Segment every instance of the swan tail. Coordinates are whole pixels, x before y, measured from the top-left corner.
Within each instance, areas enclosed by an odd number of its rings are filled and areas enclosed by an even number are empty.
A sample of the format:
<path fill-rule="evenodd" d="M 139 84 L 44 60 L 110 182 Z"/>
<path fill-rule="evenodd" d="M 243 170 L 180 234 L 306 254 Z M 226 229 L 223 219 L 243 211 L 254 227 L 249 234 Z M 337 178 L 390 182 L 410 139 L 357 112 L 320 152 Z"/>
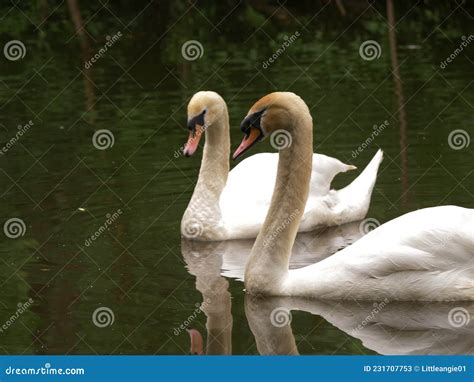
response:
<path fill-rule="evenodd" d="M 347 189 L 351 191 L 357 191 L 359 194 L 364 192 L 370 196 L 377 177 L 379 166 L 383 159 L 383 152 L 380 148 L 369 163 L 358 177 L 349 185 L 341 191 Z"/>
<path fill-rule="evenodd" d="M 362 219 L 366 216 L 370 203 L 372 193 L 377 177 L 379 166 L 383 159 L 383 152 L 380 148 L 362 172 L 351 184 L 340 190 L 336 191 L 338 201 L 339 201 L 338 205 L 343 206 L 352 217 L 349 221 L 353 221 Z"/>

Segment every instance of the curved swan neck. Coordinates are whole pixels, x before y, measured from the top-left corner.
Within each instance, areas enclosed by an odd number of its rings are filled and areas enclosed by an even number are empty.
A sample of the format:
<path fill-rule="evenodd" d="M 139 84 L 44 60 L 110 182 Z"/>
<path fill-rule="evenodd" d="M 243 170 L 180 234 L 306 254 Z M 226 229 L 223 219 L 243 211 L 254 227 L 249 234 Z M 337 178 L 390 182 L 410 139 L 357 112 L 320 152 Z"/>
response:
<path fill-rule="evenodd" d="M 313 154 L 312 149 L 312 119 L 305 105 L 305 110 L 300 110 L 286 129 L 291 134 L 292 140 L 291 146 L 280 151 L 279 158 L 276 183 L 268 213 L 254 245 L 246 268 L 245 283 L 247 290 L 252 293 L 266 293 L 270 291 L 275 292 L 275 288 L 283 281 L 288 272 L 289 259 L 291 255 L 291 251 L 305 207 L 309 191 L 309 184 L 311 176 Z"/>
<path fill-rule="evenodd" d="M 230 139 L 228 111 L 224 104 L 224 109 L 220 118 L 216 119 L 214 123 L 206 129 L 205 136 L 205 142 L 199 177 L 196 188 L 205 186 L 210 191 L 217 192 L 219 196 L 226 184 L 229 171 Z"/>
<path fill-rule="evenodd" d="M 211 125 L 206 128 L 205 135 L 205 142 L 198 180 L 191 199 L 183 216 L 182 225 L 190 224 L 199 226 L 198 231 L 204 233 L 202 239 L 211 240 L 223 239 L 222 234 L 217 234 L 217 227 L 219 226 L 221 218 L 221 213 L 219 205 L 220 196 L 226 184 L 229 171 L 230 139 L 229 126 L 229 119 L 226 105 L 224 103 L 221 114 L 217 116 Z"/>

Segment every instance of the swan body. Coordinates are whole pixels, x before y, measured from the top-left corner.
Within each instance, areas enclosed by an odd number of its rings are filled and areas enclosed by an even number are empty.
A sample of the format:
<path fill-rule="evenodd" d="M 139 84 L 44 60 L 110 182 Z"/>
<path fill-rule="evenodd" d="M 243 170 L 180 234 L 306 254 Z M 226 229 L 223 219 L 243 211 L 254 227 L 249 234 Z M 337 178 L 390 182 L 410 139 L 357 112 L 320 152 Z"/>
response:
<path fill-rule="evenodd" d="M 316 264 L 295 270 L 290 270 L 279 286 L 279 294 L 310 296 L 316 295 L 320 298 L 333 299 L 382 300 L 381 299 L 413 301 L 418 300 L 474 300 L 474 210 L 453 206 L 443 206 L 418 210 L 404 215 L 389 222 L 372 231 L 361 239 L 330 257 Z"/>
<path fill-rule="evenodd" d="M 372 189 L 375 182 L 378 168 L 383 156 L 380 149 L 362 174 L 352 183 L 343 190 L 330 190 L 330 184 L 334 177 L 339 173 L 355 169 L 355 166 L 347 165 L 336 159 L 322 154 L 313 154 L 313 165 L 311 177 L 310 196 L 304 210 L 305 214 L 298 231 L 303 232 L 308 232 L 320 227 L 329 227 L 363 219 L 368 211 Z M 251 156 L 240 163 L 230 172 L 226 186 L 223 190 L 219 201 L 222 223 L 226 230 L 228 239 L 235 238 L 255 238 L 264 220 L 269 207 L 277 173 L 278 153 L 263 153 Z M 250 187 L 259 191 L 252 199 L 242 197 Z M 364 185 L 356 192 L 347 192 L 355 189 L 360 182 Z"/>
<path fill-rule="evenodd" d="M 184 152 L 190 155 L 196 150 L 200 135 L 205 133 L 206 140 L 199 178 L 190 202 L 182 218 L 181 227 L 182 236 L 187 239 L 206 241 L 218 241 L 236 239 L 248 239 L 256 237 L 268 211 L 275 182 L 278 165 L 278 153 L 257 154 L 245 159 L 229 172 L 229 154 L 230 148 L 228 115 L 225 101 L 215 92 L 199 92 L 194 95 L 188 106 L 190 137 Z M 339 173 L 355 169 L 355 166 L 345 164 L 337 159 L 321 154 L 312 154 L 312 169 L 308 202 L 304 209 L 304 217 L 299 228 L 299 232 L 307 232 L 320 227 L 335 226 L 365 218 L 368 209 L 379 166 L 384 156 L 380 149 L 366 168 L 351 184 L 340 190 L 331 190 L 330 185 L 335 176 Z M 244 196 L 249 189 L 258 190 L 252 199 Z M 202 131 L 195 132 L 203 126 Z"/>
<path fill-rule="evenodd" d="M 271 93 L 256 103 L 242 123 L 242 128 L 247 134 L 240 146 L 245 148 L 252 146 L 252 139 L 257 133 L 248 130 L 256 129 L 265 135 L 283 126 L 293 138 L 293 145 L 280 151 L 277 178 L 271 203 L 264 223 L 252 249 L 245 273 L 245 289 L 252 294 L 287 296 L 300 296 L 342 300 L 346 299 L 375 300 L 387 299 L 404 301 L 417 300 L 435 301 L 474 300 L 474 210 L 453 206 L 432 207 L 406 214 L 377 228 L 355 243 L 318 263 L 295 270 L 288 270 L 288 262 L 300 220 L 305 217 L 302 211 L 309 193 L 312 167 L 312 121 L 307 107 L 303 100 L 292 93 Z M 258 112 L 262 119 L 256 123 L 254 116 Z M 287 219 L 290 214 L 295 215 L 292 220 Z"/>

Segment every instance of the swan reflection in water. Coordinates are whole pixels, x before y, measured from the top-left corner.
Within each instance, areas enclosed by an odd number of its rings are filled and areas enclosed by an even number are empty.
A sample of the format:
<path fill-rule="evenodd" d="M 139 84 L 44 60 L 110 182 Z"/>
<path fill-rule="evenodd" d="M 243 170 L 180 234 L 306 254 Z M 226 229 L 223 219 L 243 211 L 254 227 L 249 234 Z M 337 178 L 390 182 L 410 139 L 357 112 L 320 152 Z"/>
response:
<path fill-rule="evenodd" d="M 252 332 L 255 337 L 258 351 L 261 355 L 280 354 L 299 354 L 291 326 L 291 311 L 302 311 L 320 316 L 337 328 L 352 337 L 360 340 L 366 348 L 385 355 L 474 354 L 474 320 L 469 318 L 474 316 L 474 302 L 436 303 L 384 301 L 378 303 L 355 301 L 322 301 L 291 297 L 269 297 L 261 298 L 245 295 L 245 312 Z M 310 327 L 307 333 L 300 333 L 304 336 L 315 329 Z"/>
<path fill-rule="evenodd" d="M 302 311 L 317 315 L 348 335 L 361 341 L 364 346 L 380 354 L 393 355 L 440 354 L 474 354 L 474 302 L 402 302 L 386 300 L 374 302 L 360 301 L 338 301 L 318 300 L 293 297 L 260 297 L 245 295 L 245 313 L 256 342 L 258 352 L 263 355 L 277 354 L 295 355 L 299 353 L 291 325 L 291 312 Z M 202 294 L 203 302 L 201 308 L 206 316 L 206 348 L 204 352 L 201 334 L 193 329 L 189 331 L 191 342 L 191 351 L 196 354 L 232 354 L 232 329 L 231 298 L 226 277 L 243 280 L 245 266 L 254 240 L 238 240 L 222 242 L 201 242 L 182 240 L 182 251 L 189 273 L 196 277 L 196 289 Z M 363 236 L 358 222 L 340 226 L 326 229 L 318 233 L 304 233 L 297 236 L 289 268 L 297 268 L 320 261 Z M 303 333 L 297 333 L 304 336 L 319 329 L 310 327 Z"/>
<path fill-rule="evenodd" d="M 255 239 L 246 239 L 215 242 L 200 242 L 183 239 L 181 245 L 182 253 L 191 274 L 197 277 L 212 278 L 220 275 L 243 281 L 246 264 Z M 322 229 L 316 232 L 300 233 L 297 236 L 290 261 L 290 268 L 297 268 L 318 262 L 356 241 L 365 234 L 360 222 L 353 222 L 344 225 Z"/>

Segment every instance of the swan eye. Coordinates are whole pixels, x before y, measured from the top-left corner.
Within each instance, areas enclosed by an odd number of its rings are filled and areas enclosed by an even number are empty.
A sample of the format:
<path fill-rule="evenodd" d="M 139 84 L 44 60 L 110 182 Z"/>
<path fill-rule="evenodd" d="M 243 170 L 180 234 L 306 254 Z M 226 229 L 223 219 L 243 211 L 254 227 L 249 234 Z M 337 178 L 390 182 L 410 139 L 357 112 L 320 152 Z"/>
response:
<path fill-rule="evenodd" d="M 266 109 L 263 109 L 259 111 L 251 114 L 246 117 L 242 122 L 240 127 L 242 132 L 248 137 L 250 134 L 251 128 L 253 127 L 259 130 L 263 136 L 263 131 L 261 127 L 261 118 Z"/>
<path fill-rule="evenodd" d="M 187 125 L 188 130 L 193 131 L 197 130 L 196 129 L 196 125 L 202 126 L 206 125 L 205 124 L 204 116 L 205 117 L 206 110 L 205 110 L 198 115 L 188 120 Z"/>

